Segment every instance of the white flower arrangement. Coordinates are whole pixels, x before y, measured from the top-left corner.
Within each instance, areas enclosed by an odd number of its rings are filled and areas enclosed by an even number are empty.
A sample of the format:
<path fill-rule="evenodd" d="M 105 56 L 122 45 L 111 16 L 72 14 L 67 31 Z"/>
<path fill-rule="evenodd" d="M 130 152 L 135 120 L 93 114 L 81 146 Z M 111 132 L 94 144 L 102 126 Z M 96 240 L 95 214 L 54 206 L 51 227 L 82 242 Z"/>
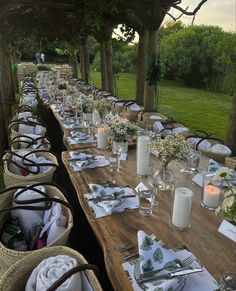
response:
<path fill-rule="evenodd" d="M 89 97 L 84 98 L 80 96 L 77 101 L 76 104 L 76 109 L 82 111 L 84 113 L 92 113 L 93 111 L 93 102 L 94 102 L 92 98 L 87 98 Z"/>
<path fill-rule="evenodd" d="M 105 100 L 94 100 L 94 109 L 96 109 L 99 113 L 100 117 L 102 118 L 106 115 L 109 110 L 110 112 L 110 104 Z"/>
<path fill-rule="evenodd" d="M 220 206 L 215 210 L 215 213 L 218 214 L 222 215 L 223 217 L 227 219 L 235 225 L 236 225 L 236 187 L 232 185 L 231 185 L 229 181 L 233 172 L 233 170 L 226 167 L 220 167 L 215 173 L 212 179 L 216 181 L 220 181 L 224 182 L 227 186 L 229 190 L 228 191 L 224 193 L 224 197 L 222 202 Z"/>
<path fill-rule="evenodd" d="M 153 154 L 161 159 L 162 164 L 167 165 L 172 161 L 178 161 L 182 160 L 186 158 L 189 158 L 191 146 L 189 144 L 182 135 L 178 134 L 174 135 L 169 135 L 164 138 L 165 139 L 160 139 L 152 142 L 150 145 L 151 150 Z"/>
<path fill-rule="evenodd" d="M 136 124 L 130 122 L 126 119 L 122 118 L 118 115 L 114 115 L 110 112 L 107 116 L 107 124 L 105 130 L 106 128 L 106 133 L 108 137 L 114 139 L 114 141 L 121 142 L 125 142 L 133 138 L 137 133 L 138 128 Z"/>

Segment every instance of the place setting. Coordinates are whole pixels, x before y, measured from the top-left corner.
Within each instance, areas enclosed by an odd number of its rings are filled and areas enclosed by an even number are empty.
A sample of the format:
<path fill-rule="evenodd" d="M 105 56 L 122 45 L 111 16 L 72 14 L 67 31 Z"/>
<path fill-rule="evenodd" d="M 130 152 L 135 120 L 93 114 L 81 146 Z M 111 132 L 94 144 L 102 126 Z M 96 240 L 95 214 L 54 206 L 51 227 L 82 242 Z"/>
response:
<path fill-rule="evenodd" d="M 188 250 L 186 246 L 183 246 L 172 249 L 167 249 L 163 241 L 155 241 L 156 235 L 147 235 L 144 231 L 140 230 L 137 232 L 138 252 L 135 259 L 131 256 L 130 260 L 123 263 L 122 266 L 132 286 L 133 290 L 168 291 L 169 290 L 177 291 L 184 290 L 196 291 L 209 290 L 216 290 L 218 286 L 216 281 L 206 269 L 201 264 L 193 254 Z"/>
<path fill-rule="evenodd" d="M 116 213 L 138 208 L 139 202 L 137 195 L 134 192 L 128 185 L 123 187 L 119 187 L 109 180 L 102 185 L 98 184 L 88 184 L 91 194 L 86 194 L 84 195 L 95 217 L 98 218 L 102 217 Z"/>
<path fill-rule="evenodd" d="M 71 131 L 69 136 L 66 137 L 67 140 L 69 144 L 73 145 L 80 144 L 91 144 L 96 143 L 96 140 L 94 136 L 89 134 L 77 131 Z"/>
<path fill-rule="evenodd" d="M 86 152 L 82 152 L 70 151 L 69 153 L 70 157 L 68 160 L 73 171 L 81 171 L 86 169 L 90 169 L 104 167 L 109 166 L 110 163 L 109 162 L 103 155 L 94 155 Z"/>

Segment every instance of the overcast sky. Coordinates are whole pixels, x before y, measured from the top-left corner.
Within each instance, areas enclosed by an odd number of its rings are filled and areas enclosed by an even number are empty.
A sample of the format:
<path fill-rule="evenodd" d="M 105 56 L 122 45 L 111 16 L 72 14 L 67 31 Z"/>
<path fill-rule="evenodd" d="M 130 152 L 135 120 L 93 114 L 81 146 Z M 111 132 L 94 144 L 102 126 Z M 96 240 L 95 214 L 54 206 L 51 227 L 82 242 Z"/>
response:
<path fill-rule="evenodd" d="M 198 12 L 195 19 L 195 24 L 217 25 L 223 28 L 224 30 L 236 32 L 236 0 L 208 0 L 202 7 Z M 189 7 L 188 10 L 191 11 L 197 6 L 200 0 L 182 0 L 182 4 L 180 6 L 184 8 Z M 192 19 L 193 18 L 185 16 L 180 19 L 186 24 L 190 24 Z M 171 10 L 174 15 L 178 15 L 178 12 Z"/>
<path fill-rule="evenodd" d="M 208 0 L 201 8 L 198 12 L 195 18 L 195 24 L 198 25 L 198 24 L 213 25 L 219 26 L 225 30 L 225 31 L 236 32 L 236 0 Z M 178 5 L 185 9 L 188 7 L 188 11 L 193 11 L 196 6 L 200 3 L 200 0 L 182 0 L 182 4 Z M 192 20 L 192 16 L 182 16 L 181 20 L 185 25 L 191 24 Z M 177 16 L 181 13 L 175 10 L 174 8 L 169 11 L 172 15 Z M 164 20 L 163 24 L 171 19 L 168 15 Z M 118 27 L 115 31 L 120 35 L 123 35 Z M 138 37 L 137 32 L 135 37 L 134 42 L 138 42 Z M 114 38 L 118 38 L 114 33 L 113 36 Z"/>

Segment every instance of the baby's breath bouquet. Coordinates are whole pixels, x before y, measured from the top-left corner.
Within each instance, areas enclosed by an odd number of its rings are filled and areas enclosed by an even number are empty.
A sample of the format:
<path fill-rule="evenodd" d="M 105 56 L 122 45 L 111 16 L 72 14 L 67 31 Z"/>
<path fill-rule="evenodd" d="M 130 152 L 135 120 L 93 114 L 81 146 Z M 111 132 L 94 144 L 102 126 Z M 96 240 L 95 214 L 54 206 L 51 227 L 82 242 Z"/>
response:
<path fill-rule="evenodd" d="M 98 111 L 101 118 L 105 118 L 104 117 L 110 110 L 110 104 L 105 100 L 94 100 L 94 109 L 96 109 Z"/>
<path fill-rule="evenodd" d="M 216 181 L 222 181 L 224 186 L 227 186 L 228 190 L 224 193 L 224 197 L 222 202 L 220 206 L 215 210 L 216 214 L 220 214 L 221 215 L 235 225 L 236 225 L 236 187 L 231 184 L 230 182 L 231 176 L 234 171 L 233 170 L 226 167 L 220 167 L 215 173 L 213 179 Z"/>
<path fill-rule="evenodd" d="M 125 142 L 133 138 L 137 133 L 138 127 L 133 123 L 132 123 L 125 119 L 120 117 L 119 115 L 114 115 L 110 113 L 107 117 L 106 133 L 108 137 L 113 139 L 114 141 L 119 142 Z"/>
<path fill-rule="evenodd" d="M 167 135 L 164 139 L 160 139 L 155 141 L 150 144 L 150 146 L 152 153 L 161 159 L 162 164 L 166 166 L 172 161 L 179 161 L 189 157 L 190 150 L 190 146 L 182 135 L 178 134 L 174 135 Z"/>
<path fill-rule="evenodd" d="M 76 109 L 82 111 L 84 113 L 92 113 L 93 111 L 93 102 L 94 102 L 92 98 L 87 98 L 89 97 L 83 98 L 80 97 L 77 101 L 76 105 Z"/>

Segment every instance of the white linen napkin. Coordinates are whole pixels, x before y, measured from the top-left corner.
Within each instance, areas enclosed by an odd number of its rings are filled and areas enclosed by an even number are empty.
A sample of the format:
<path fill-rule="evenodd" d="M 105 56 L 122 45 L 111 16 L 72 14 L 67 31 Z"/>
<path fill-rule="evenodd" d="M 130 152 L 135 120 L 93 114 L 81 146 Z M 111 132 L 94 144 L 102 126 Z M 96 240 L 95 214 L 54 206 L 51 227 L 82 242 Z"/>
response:
<path fill-rule="evenodd" d="M 209 160 L 208 172 L 210 173 L 214 173 L 222 167 L 222 165 L 214 160 L 212 159 Z M 228 182 L 231 184 L 236 185 L 236 171 L 233 170 L 229 173 L 230 177 L 230 178 Z M 224 184 L 224 186 L 227 186 L 227 184 Z"/>
<path fill-rule="evenodd" d="M 72 145 L 74 144 L 78 144 L 83 143 L 81 144 L 93 143 L 95 142 L 94 138 L 91 136 L 82 136 L 78 137 L 67 137 L 68 142 Z"/>
<path fill-rule="evenodd" d="M 77 261 L 73 258 L 65 255 L 60 255 L 48 258 L 43 260 L 32 272 L 26 284 L 25 291 L 46 291 L 56 281 L 64 274 L 71 269 L 78 265 Z M 80 273 L 76 273 L 65 281 L 61 286 L 57 288 L 57 291 L 82 291 L 81 275 Z"/>
<path fill-rule="evenodd" d="M 220 144 L 216 144 L 211 147 L 211 152 L 218 154 L 221 154 L 227 156 L 231 156 L 232 152 L 227 146 Z"/>
<path fill-rule="evenodd" d="M 75 158 L 83 160 L 84 159 L 93 157 L 93 155 L 91 154 L 80 152 L 74 151 L 70 151 L 69 154 L 72 159 L 77 159 Z"/>
<path fill-rule="evenodd" d="M 132 209 L 138 208 L 139 203 L 138 198 L 136 195 L 135 197 L 131 197 L 126 199 L 120 200 L 105 201 L 99 202 L 88 201 L 89 206 L 90 206 L 93 211 L 96 218 L 97 218 L 109 215 L 115 212 L 120 212 Z M 85 194 L 85 198 L 88 199 L 99 197 L 101 197 L 105 195 L 114 195 L 114 193 L 126 196 L 129 195 L 134 195 L 134 193 L 132 189 L 128 187 L 121 187 L 123 188 L 117 187 L 103 187 L 102 185 L 96 184 L 89 184 L 89 188 L 90 188 L 92 193 L 90 194 Z"/>
<path fill-rule="evenodd" d="M 46 231 L 47 233 L 47 245 L 48 245 L 55 240 L 62 234 L 66 231 L 67 219 L 64 215 L 62 209 L 62 207 L 60 203 L 53 202 L 51 209 L 45 211 L 43 221 L 44 226 L 39 236 L 41 238 Z"/>
<path fill-rule="evenodd" d="M 147 273 L 154 270 L 161 269 L 165 267 L 169 269 L 163 271 L 161 274 L 168 272 L 171 270 L 176 269 L 175 264 L 175 260 L 178 260 L 174 252 L 165 248 L 161 246 L 153 239 L 140 229 L 137 234 L 138 236 L 138 242 L 140 262 L 140 270 L 141 274 Z M 178 290 L 179 287 L 183 285 L 185 278 L 183 275 L 182 277 L 164 280 L 160 280 L 158 286 L 161 289 L 155 289 L 158 290 L 166 291 L 171 290 Z"/>
<path fill-rule="evenodd" d="M 34 226 L 43 224 L 43 219 L 44 211 L 32 210 L 26 210 L 19 209 L 15 210 L 11 210 L 11 216 L 14 218 L 19 218 L 20 222 L 21 225 L 26 236 L 31 232 Z M 22 193 L 18 198 L 17 196 L 17 200 L 21 201 L 24 200 L 28 200 L 42 198 L 41 194 L 33 190 L 26 190 L 26 191 Z M 45 206 L 45 202 L 41 202 L 37 203 L 31 204 L 32 206 Z M 42 186 L 37 186 L 36 189 L 40 190 L 45 193 L 45 188 Z M 19 206 L 19 204 L 18 204 L 13 201 L 12 203 L 12 207 Z M 20 189 L 15 192 L 14 197 L 18 192 L 22 189 Z M 23 205 L 25 204 L 21 204 L 21 206 Z"/>
<path fill-rule="evenodd" d="M 95 168 L 108 166 L 109 165 L 109 161 L 105 159 L 106 158 L 102 155 L 97 155 L 94 160 L 89 160 L 81 161 L 71 162 L 70 164 L 74 171 L 80 171 L 86 169 L 90 169 Z"/>
<path fill-rule="evenodd" d="M 111 195 L 111 196 L 115 193 L 120 193 L 121 195 L 125 195 L 125 190 L 122 189 L 118 187 L 112 188 L 108 187 L 104 188 L 103 186 L 96 184 L 89 184 L 89 187 L 92 192 L 92 194 L 91 198 L 103 197 L 104 196 Z M 107 214 L 111 214 L 113 210 L 120 202 L 119 200 L 113 200 L 111 201 L 106 201 L 98 202 L 97 204 L 104 209 L 104 210 Z"/>

